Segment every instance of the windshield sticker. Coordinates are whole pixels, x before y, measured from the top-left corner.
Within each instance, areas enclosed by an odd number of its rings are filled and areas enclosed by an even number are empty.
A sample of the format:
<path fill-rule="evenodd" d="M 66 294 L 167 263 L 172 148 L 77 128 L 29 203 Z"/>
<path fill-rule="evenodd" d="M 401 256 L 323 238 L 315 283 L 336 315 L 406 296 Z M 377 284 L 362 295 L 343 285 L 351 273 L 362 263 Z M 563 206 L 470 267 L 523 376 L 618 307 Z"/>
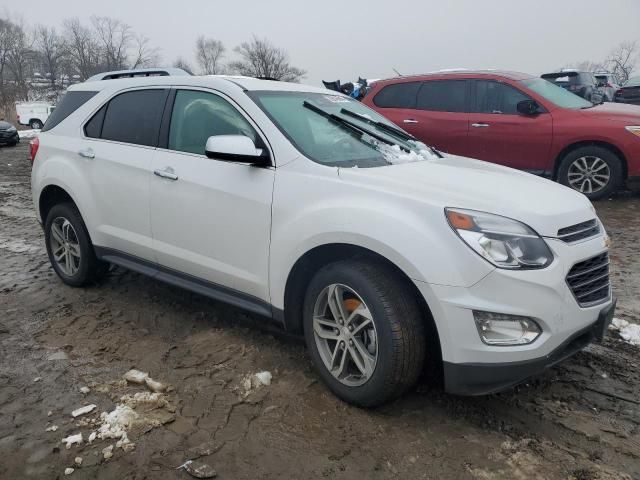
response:
<path fill-rule="evenodd" d="M 333 103 L 348 103 L 350 102 L 349 98 L 335 95 L 324 95 L 324 98 Z"/>

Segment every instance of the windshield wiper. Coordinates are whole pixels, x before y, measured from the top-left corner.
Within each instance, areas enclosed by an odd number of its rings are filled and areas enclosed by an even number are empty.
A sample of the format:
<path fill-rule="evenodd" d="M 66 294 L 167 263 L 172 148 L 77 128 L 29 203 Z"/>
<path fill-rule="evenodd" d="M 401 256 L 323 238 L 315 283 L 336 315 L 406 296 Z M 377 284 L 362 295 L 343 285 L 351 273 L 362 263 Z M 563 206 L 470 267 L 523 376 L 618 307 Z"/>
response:
<path fill-rule="evenodd" d="M 380 121 L 376 121 L 369 118 L 365 115 L 343 108 L 342 107 L 341 113 L 361 120 L 399 138 L 404 141 L 409 141 L 420 142 L 417 138 L 410 134 L 396 127 L 392 126 Z M 433 153 L 439 157 L 441 157 L 440 153 L 435 148 L 425 144 Z"/>
<path fill-rule="evenodd" d="M 403 131 L 398 128 L 391 126 L 382 122 L 373 120 L 362 114 L 343 108 L 342 108 L 340 113 L 356 118 L 376 127 L 400 138 L 403 140 L 412 140 L 416 141 L 417 139 L 413 136 Z"/>
<path fill-rule="evenodd" d="M 303 106 L 326 118 L 336 124 L 339 125 L 353 133 L 358 134 L 363 142 L 369 144 L 361 138 L 363 134 L 368 135 L 377 140 L 388 145 L 397 145 L 402 150 L 409 153 L 410 149 L 394 142 L 365 128 L 351 122 L 334 114 L 328 112 L 305 100 Z"/>

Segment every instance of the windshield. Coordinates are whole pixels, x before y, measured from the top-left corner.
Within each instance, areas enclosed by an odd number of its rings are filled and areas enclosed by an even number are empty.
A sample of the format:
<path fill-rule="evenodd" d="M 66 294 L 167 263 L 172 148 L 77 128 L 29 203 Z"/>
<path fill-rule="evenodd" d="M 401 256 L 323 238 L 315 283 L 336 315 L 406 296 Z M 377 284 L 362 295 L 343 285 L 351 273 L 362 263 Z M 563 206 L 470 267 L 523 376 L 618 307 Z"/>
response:
<path fill-rule="evenodd" d="M 633 77 L 628 80 L 625 84 L 624 86 L 631 86 L 635 87 L 636 86 L 640 86 L 640 76 L 636 76 L 638 77 Z"/>
<path fill-rule="evenodd" d="M 385 166 L 390 164 L 412 162 L 438 158 L 438 155 L 427 146 L 416 140 L 380 115 L 359 102 L 341 95 L 318 93 L 278 91 L 255 91 L 247 93 L 268 116 L 297 149 L 310 159 L 320 164 L 339 167 L 357 167 L 361 168 Z"/>
<path fill-rule="evenodd" d="M 523 80 L 522 82 L 525 86 L 554 104 L 563 108 L 576 109 L 592 107 L 592 103 L 548 81 L 540 78 Z"/>

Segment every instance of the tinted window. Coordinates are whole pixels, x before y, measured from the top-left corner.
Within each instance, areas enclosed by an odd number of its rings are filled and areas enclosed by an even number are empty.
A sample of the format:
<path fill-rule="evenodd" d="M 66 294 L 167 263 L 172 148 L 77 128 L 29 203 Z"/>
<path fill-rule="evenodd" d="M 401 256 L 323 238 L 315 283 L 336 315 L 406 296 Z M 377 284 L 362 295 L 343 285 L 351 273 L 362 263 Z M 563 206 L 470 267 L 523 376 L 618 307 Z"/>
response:
<path fill-rule="evenodd" d="M 46 121 L 42 131 L 46 131 L 50 130 L 56 126 L 81 106 L 98 93 L 94 91 L 69 91 L 63 96 L 61 101 L 53 111 Z"/>
<path fill-rule="evenodd" d="M 373 102 L 376 106 L 384 108 L 415 108 L 417 93 L 420 87 L 420 82 L 407 82 L 405 83 L 399 83 L 386 86 L 375 96 Z"/>
<path fill-rule="evenodd" d="M 180 90 L 176 94 L 172 115 L 169 133 L 168 149 L 204 155 L 206 142 L 210 136 L 223 135 L 243 135 L 251 138 L 255 145 L 258 140 L 258 135 L 245 118 L 227 101 L 215 94 L 199 91 Z"/>
<path fill-rule="evenodd" d="M 467 82 L 464 80 L 442 80 L 440 81 L 432 81 L 424 82 L 418 93 L 417 100 L 417 108 L 424 110 L 450 112 L 464 112 L 466 104 L 466 88 Z"/>
<path fill-rule="evenodd" d="M 101 138 L 103 139 L 148 146 L 156 146 L 157 142 L 161 119 L 168 90 L 140 90 L 121 94 L 112 99 L 108 104 L 102 128 Z"/>
<path fill-rule="evenodd" d="M 100 138 L 102 129 L 103 122 L 107 106 L 105 104 L 85 125 L 84 129 L 86 137 L 95 138 Z"/>
<path fill-rule="evenodd" d="M 509 85 L 493 81 L 476 81 L 475 111 L 482 113 L 509 114 L 518 114 L 517 109 L 517 104 L 521 101 L 530 99 L 531 98 L 513 87 Z"/>

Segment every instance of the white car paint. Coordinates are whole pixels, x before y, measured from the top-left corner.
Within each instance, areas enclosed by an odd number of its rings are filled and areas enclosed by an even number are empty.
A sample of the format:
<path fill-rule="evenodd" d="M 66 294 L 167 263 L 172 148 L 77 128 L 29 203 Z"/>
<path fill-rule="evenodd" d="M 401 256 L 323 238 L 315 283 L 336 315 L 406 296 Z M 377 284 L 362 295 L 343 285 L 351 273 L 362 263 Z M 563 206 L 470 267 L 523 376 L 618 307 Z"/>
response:
<path fill-rule="evenodd" d="M 287 279 L 297 261 L 313 248 L 329 244 L 349 244 L 369 249 L 385 257 L 412 279 L 430 307 L 439 333 L 444 360 L 455 363 L 497 363 L 521 361 L 545 356 L 578 331 L 595 322 L 601 310 L 612 303 L 611 299 L 590 308 L 579 308 L 564 279 L 572 265 L 607 250 L 605 230 L 595 237 L 574 245 L 555 239 L 558 229 L 596 218 L 595 210 L 585 196 L 556 183 L 501 166 L 445 154 L 441 159 L 374 168 L 335 168 L 312 162 L 297 149 L 243 90 L 279 90 L 326 93 L 325 89 L 238 77 L 215 77 L 155 77 L 92 82 L 75 85 L 69 89 L 100 92 L 50 132 L 42 133 L 32 176 L 33 201 L 38 211 L 41 191 L 50 184 L 65 188 L 79 208 L 94 245 L 121 251 L 261 300 L 276 310 L 284 310 Z M 84 138 L 81 126 L 111 97 L 125 90 L 156 85 L 213 90 L 231 101 L 262 136 L 276 164 L 271 168 L 260 169 L 247 165 L 210 160 L 203 156 Z M 494 213 L 523 222 L 543 236 L 556 257 L 551 265 L 540 270 L 511 271 L 496 268 L 465 245 L 449 226 L 443 213 L 446 206 Z M 536 318 L 544 329 L 541 337 L 530 345 L 503 347 L 485 345 L 479 337 L 472 315 L 473 309 L 524 315 Z M 153 170 L 171 167 L 180 180 L 173 183 L 153 175 Z M 96 158 L 81 158 L 76 152 L 91 147 Z"/>

